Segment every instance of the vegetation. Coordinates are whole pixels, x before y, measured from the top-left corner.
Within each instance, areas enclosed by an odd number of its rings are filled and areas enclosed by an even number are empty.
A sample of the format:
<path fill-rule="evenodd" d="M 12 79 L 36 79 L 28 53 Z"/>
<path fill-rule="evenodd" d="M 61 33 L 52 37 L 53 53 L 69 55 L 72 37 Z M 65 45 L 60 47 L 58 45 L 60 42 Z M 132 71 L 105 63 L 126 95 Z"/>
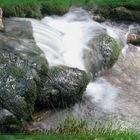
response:
<path fill-rule="evenodd" d="M 123 0 L 125 1 L 119 0 L 0 0 L 0 7 L 2 7 L 4 14 L 5 17 L 10 17 L 14 16 L 19 17 L 24 17 L 41 18 L 43 14 L 63 14 L 68 11 L 69 8 L 74 5 L 77 6 L 81 6 L 88 9 L 92 8 L 97 5 L 104 6 L 114 7 L 119 6 L 123 6 L 127 7 L 131 9 L 135 9 L 140 10 L 140 0 Z M 127 129 L 123 130 L 119 129 L 113 129 L 111 124 L 110 124 L 106 127 L 102 125 L 99 123 L 95 123 L 95 125 L 92 130 L 87 129 L 87 121 L 83 120 L 78 120 L 74 118 L 66 118 L 64 122 L 62 122 L 56 130 L 56 131 L 51 133 L 51 134 L 40 135 L 28 134 L 20 134 L 12 135 L 2 134 L 0 135 L 0 139 L 14 140 L 19 139 L 27 140 L 28 139 L 38 139 L 42 140 L 49 139 L 53 140 L 66 139 L 76 140 L 86 139 L 101 140 L 119 140 L 117 139 L 124 140 L 138 140 L 140 139 L 140 135 L 135 131 L 131 129 Z M 119 48 L 120 50 L 118 43 L 114 42 L 116 47 L 114 49 L 111 57 L 110 62 L 112 65 L 112 61 L 116 60 L 119 54 Z M 10 67 L 11 72 L 15 75 L 20 77 L 20 76 L 24 75 L 24 71 L 15 67 Z M 31 93 L 32 92 L 34 92 L 35 88 L 33 85 Z M 138 42 L 134 42 L 135 44 L 139 43 L 139 37 L 137 41 Z M 30 97 L 24 97 L 27 98 L 30 102 Z M 29 86 L 31 86 L 30 84 L 29 82 Z M 105 13 L 107 12 L 102 12 Z"/>
<path fill-rule="evenodd" d="M 95 5 L 106 6 L 116 7 L 117 6 L 125 6 L 131 8 L 140 9 L 139 7 L 140 3 L 139 0 L 101 0 L 11 0 L 0 0 L 0 7 L 2 7 L 4 12 L 4 16 L 7 17 L 11 16 L 22 17 L 27 17 L 40 18 L 42 14 L 63 14 L 68 11 L 69 7 L 70 7 L 73 5 L 77 6 L 81 6 L 85 8 L 91 8 L 95 6 Z"/>
<path fill-rule="evenodd" d="M 88 130 L 87 127 L 87 121 L 83 120 L 76 119 L 72 117 L 68 117 L 63 121 L 65 122 L 60 123 L 59 127 L 53 132 L 46 134 L 25 134 L 21 133 L 17 134 L 12 134 L 6 135 L 8 134 L 2 134 L 0 135 L 0 139 L 15 140 L 21 139 L 24 140 L 34 139 L 39 140 L 68 140 L 66 139 L 71 140 L 139 140 L 140 138 L 140 137 L 139 133 L 136 132 L 131 129 L 127 129 L 123 130 L 117 129 L 113 130 L 112 128 L 112 124 L 110 121 L 107 126 L 108 127 L 106 127 L 101 124 L 97 122 L 93 128 L 93 129 Z"/>
<path fill-rule="evenodd" d="M 112 38 L 114 45 L 113 49 L 112 54 L 108 63 L 108 67 L 111 67 L 118 58 L 121 50 L 121 48 L 118 42 L 113 39 Z"/>
<path fill-rule="evenodd" d="M 12 16 L 19 17 L 30 17 L 37 18 L 41 17 L 40 4 L 41 3 L 37 0 L 0 0 L 0 6 L 3 10 L 5 18 L 6 17 Z"/>
<path fill-rule="evenodd" d="M 66 135 L 76 135 L 80 136 L 81 135 L 85 135 L 89 137 L 96 138 L 103 138 L 103 140 L 115 140 L 119 139 L 124 140 L 138 140 L 140 139 L 140 135 L 135 131 L 132 129 L 124 129 L 122 131 L 120 126 L 119 124 L 117 129 L 113 129 L 112 121 L 108 121 L 104 124 L 103 124 L 99 122 L 94 122 L 94 124 L 92 128 L 91 129 L 87 129 L 88 127 L 88 121 L 86 120 L 80 120 L 73 117 L 68 117 L 61 123 L 57 129 L 57 134 Z"/>

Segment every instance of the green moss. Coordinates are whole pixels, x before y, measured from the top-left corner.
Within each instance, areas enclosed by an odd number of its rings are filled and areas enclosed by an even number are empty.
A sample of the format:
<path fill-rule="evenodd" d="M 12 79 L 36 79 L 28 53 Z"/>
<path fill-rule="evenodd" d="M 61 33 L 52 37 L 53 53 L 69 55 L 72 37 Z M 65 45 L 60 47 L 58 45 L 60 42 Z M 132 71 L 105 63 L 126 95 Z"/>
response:
<path fill-rule="evenodd" d="M 26 92 L 24 96 L 25 98 L 25 100 L 27 104 L 25 108 L 24 109 L 24 113 L 25 111 L 28 115 L 27 116 L 28 118 L 30 114 L 31 116 L 34 110 L 35 101 L 37 96 L 36 91 L 37 93 L 37 88 L 36 84 L 34 80 L 28 80 L 27 83 L 27 88 L 31 90 L 28 90 L 28 92 Z"/>
<path fill-rule="evenodd" d="M 25 74 L 24 70 L 23 70 L 15 65 L 6 66 L 8 67 L 9 74 L 11 74 L 18 78 L 21 77 L 23 77 Z"/>
<path fill-rule="evenodd" d="M 17 83 L 18 88 L 16 90 L 18 91 L 12 93 L 12 90 L 11 93 L 4 93 L 8 96 L 10 95 L 8 94 L 14 95 L 16 94 L 16 96 L 14 96 L 9 100 L 7 104 L 5 102 L 5 108 L 6 108 L 11 112 L 20 120 L 21 118 L 25 119 L 29 118 L 30 114 L 31 116 L 34 110 L 34 106 L 37 94 L 36 91 L 36 85 L 35 81 L 31 79 L 27 80 L 23 79 L 21 79 L 17 82 L 21 83 L 18 85 Z"/>
<path fill-rule="evenodd" d="M 109 61 L 107 65 L 109 67 L 111 67 L 115 62 L 118 58 L 120 53 L 121 47 L 117 41 L 113 39 L 112 40 L 112 41 L 114 45 L 112 53 Z"/>
<path fill-rule="evenodd" d="M 40 78 L 40 82 L 39 79 L 37 80 L 38 92 L 37 103 L 37 107 L 46 107 L 50 108 L 54 107 L 65 108 L 73 104 L 81 99 L 88 83 L 90 80 L 90 75 L 85 72 L 75 68 L 66 67 L 62 66 L 58 66 L 60 67 L 51 67 L 48 72 L 47 76 L 41 75 Z"/>

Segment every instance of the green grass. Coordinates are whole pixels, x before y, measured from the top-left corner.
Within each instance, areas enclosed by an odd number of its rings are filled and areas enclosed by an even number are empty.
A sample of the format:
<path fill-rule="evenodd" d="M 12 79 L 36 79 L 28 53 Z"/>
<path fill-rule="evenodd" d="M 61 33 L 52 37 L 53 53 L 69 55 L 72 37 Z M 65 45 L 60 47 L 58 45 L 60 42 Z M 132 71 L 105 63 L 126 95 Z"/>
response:
<path fill-rule="evenodd" d="M 95 123 L 93 128 L 91 129 L 87 129 L 87 122 L 86 120 L 82 120 L 76 119 L 72 117 L 67 117 L 58 127 L 55 131 L 56 132 L 50 132 L 46 134 L 37 134 L 33 133 L 28 134 L 24 133 L 10 134 L 2 134 L 0 135 L 0 139 L 5 140 L 95 140 L 96 137 L 96 140 L 140 140 L 140 136 L 138 132 L 137 132 L 132 129 L 125 129 L 121 130 L 121 127 L 118 127 L 118 129 L 114 129 L 113 130 L 111 121 L 107 122 L 107 123 L 106 127 L 100 123 L 98 122 Z"/>
<path fill-rule="evenodd" d="M 41 3 L 42 8 L 45 9 L 46 9 L 46 12 L 47 10 L 49 14 L 63 14 L 68 11 L 68 9 L 72 6 L 79 6 L 83 7 L 87 9 L 93 8 L 95 5 L 104 6 L 109 6 L 113 7 L 120 6 L 124 6 L 133 8 L 137 8 L 140 9 L 139 7 L 140 5 L 140 0 L 39 0 Z"/>
<path fill-rule="evenodd" d="M 68 117 L 61 123 L 60 124 L 58 128 L 57 128 L 55 133 L 61 135 L 66 135 L 72 136 L 70 135 L 84 136 L 84 135 L 88 137 L 99 138 L 104 138 L 104 140 L 119 140 L 117 139 L 124 140 L 140 140 L 140 136 L 137 132 L 132 129 L 123 129 L 122 130 L 121 125 L 118 124 L 118 128 L 114 129 L 113 130 L 113 125 L 112 121 L 107 121 L 107 122 L 103 124 L 99 122 L 94 122 L 94 124 L 91 129 L 87 129 L 88 127 L 88 121 L 86 120 L 80 120 L 73 117 Z"/>
<path fill-rule="evenodd" d="M 114 7 L 119 6 L 125 6 L 133 8 L 140 9 L 140 0 L 0 0 L 0 7 L 2 7 L 4 12 L 4 16 L 7 17 L 11 16 L 22 17 L 27 17 L 40 18 L 42 14 L 46 13 L 47 11 L 47 14 L 56 14 L 60 15 L 66 13 L 71 6 L 81 6 L 88 9 L 92 8 L 96 5 L 105 6 L 110 6 Z"/>
<path fill-rule="evenodd" d="M 18 17 L 27 17 L 40 18 L 41 16 L 40 6 L 40 2 L 37 0 L 0 0 L 0 6 L 3 10 L 4 14 L 5 17 L 9 17 L 13 16 Z"/>

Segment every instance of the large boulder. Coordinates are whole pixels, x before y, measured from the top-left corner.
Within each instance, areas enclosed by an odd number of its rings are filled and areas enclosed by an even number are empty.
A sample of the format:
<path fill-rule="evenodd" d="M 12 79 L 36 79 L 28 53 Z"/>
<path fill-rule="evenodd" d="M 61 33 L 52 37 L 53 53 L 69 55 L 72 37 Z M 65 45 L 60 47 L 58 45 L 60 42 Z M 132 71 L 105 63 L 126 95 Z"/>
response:
<path fill-rule="evenodd" d="M 43 57 L 42 52 L 36 45 L 33 38 L 32 33 L 32 28 L 30 22 L 24 21 L 19 21 L 12 19 L 10 20 L 6 20 L 5 23 L 5 31 L 4 33 L 0 33 L 0 106 L 1 108 L 6 110 L 14 116 L 15 116 L 20 122 L 21 118 L 26 119 L 33 113 L 34 109 L 34 107 L 37 95 L 37 90 L 36 81 L 40 81 L 40 75 L 45 75 L 47 74 L 48 64 L 45 58 Z M 0 122 L 1 123 L 7 123 L 7 119 L 4 119 L 4 120 Z M 5 116 L 6 111 L 4 111 L 3 113 L 2 111 L 3 116 Z M 1 116 L 1 112 L 0 115 Z"/>
<path fill-rule="evenodd" d="M 4 31 L 3 16 L 3 12 L 1 8 L 0 9 L 0 31 Z"/>
<path fill-rule="evenodd" d="M 118 42 L 114 39 L 108 35 L 107 34 L 107 33 L 100 32 L 90 40 L 88 44 L 89 48 L 84 51 L 84 55 L 85 65 L 87 70 L 93 73 L 93 77 L 97 75 L 97 73 L 103 70 L 103 69 L 112 67 L 112 66 L 118 58 L 120 51 L 120 46 Z"/>
<path fill-rule="evenodd" d="M 66 107 L 72 104 L 73 104 L 81 99 L 88 83 L 90 79 L 90 76 L 83 71 L 76 68 L 72 68 L 64 66 L 58 66 L 50 68 L 46 77 L 43 77 L 39 87 L 40 87 L 39 92 L 37 99 L 37 102 L 38 106 L 43 107 Z"/>

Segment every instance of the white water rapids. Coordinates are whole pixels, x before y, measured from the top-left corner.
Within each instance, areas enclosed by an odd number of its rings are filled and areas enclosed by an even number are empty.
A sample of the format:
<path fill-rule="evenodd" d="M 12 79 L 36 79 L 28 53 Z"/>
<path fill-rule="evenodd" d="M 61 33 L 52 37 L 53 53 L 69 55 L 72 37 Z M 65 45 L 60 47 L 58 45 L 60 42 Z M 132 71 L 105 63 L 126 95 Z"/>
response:
<path fill-rule="evenodd" d="M 83 50 L 88 49 L 87 44 L 91 38 L 93 38 L 95 34 L 96 35 L 101 32 L 106 32 L 111 36 L 116 39 L 120 42 L 122 46 L 126 46 L 123 52 L 124 54 L 126 51 L 127 45 L 126 45 L 126 41 L 127 31 L 121 32 L 115 28 L 113 27 L 108 26 L 105 24 L 100 24 L 92 20 L 88 13 L 82 9 L 76 8 L 75 9 L 71 9 L 68 13 L 61 17 L 57 16 L 46 17 L 44 18 L 40 21 L 35 20 L 31 20 L 31 21 L 33 28 L 33 33 L 36 43 L 45 54 L 50 66 L 57 65 L 64 65 L 77 68 L 84 70 L 86 70 L 83 60 Z M 88 86 L 87 85 L 86 96 L 90 97 L 92 101 L 98 103 L 105 109 L 109 110 L 113 110 L 114 106 L 115 106 L 114 101 L 115 98 L 118 92 L 118 89 L 114 86 L 110 84 L 105 80 L 104 79 L 102 80 L 98 80 L 94 82 L 90 82 Z"/>
<path fill-rule="evenodd" d="M 105 27 L 98 23 L 93 21 L 85 11 L 81 9 L 77 9 L 73 10 L 61 17 L 56 16 L 48 17 L 43 18 L 41 21 L 32 21 L 34 36 L 37 44 L 44 52 L 50 65 L 66 65 L 71 67 L 75 67 L 84 70 L 86 70 L 83 62 L 83 49 L 88 49 L 87 44 L 91 38 L 93 38 L 94 34 L 98 33 L 100 31 L 105 30 Z"/>

